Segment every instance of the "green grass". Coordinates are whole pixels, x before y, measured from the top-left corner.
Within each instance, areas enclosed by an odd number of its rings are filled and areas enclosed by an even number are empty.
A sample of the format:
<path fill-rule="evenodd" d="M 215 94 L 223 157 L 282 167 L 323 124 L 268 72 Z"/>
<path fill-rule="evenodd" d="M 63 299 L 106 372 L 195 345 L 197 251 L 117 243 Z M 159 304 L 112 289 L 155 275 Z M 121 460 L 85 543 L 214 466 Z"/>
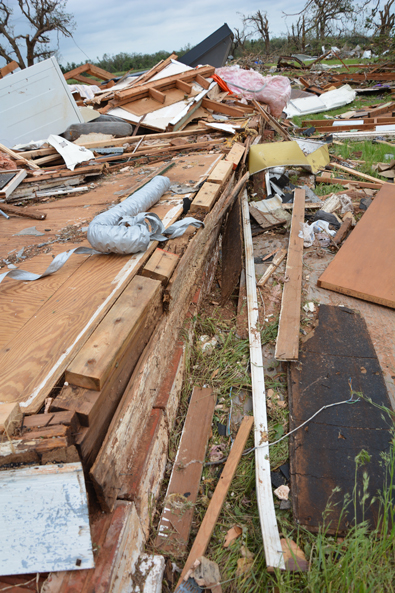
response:
<path fill-rule="evenodd" d="M 355 159 L 365 161 L 364 163 L 358 163 L 357 165 L 358 171 L 383 179 L 377 171 L 373 170 L 373 165 L 379 162 L 385 162 L 389 163 L 392 159 L 386 160 L 385 157 L 386 154 L 393 154 L 395 160 L 395 145 L 392 147 L 367 140 L 363 142 L 344 142 L 343 146 L 333 145 L 333 152 L 344 159 Z"/>
<path fill-rule="evenodd" d="M 323 116 L 329 116 L 334 117 L 341 114 L 351 111 L 367 107 L 367 106 L 372 104 L 376 99 L 369 97 L 367 98 L 357 98 L 351 103 L 342 107 L 328 111 L 300 116 L 294 116 L 292 119 L 293 122 L 300 127 L 302 127 L 302 122 L 308 120 L 322 120 L 327 118 Z M 328 118 L 328 126 L 331 122 Z"/>

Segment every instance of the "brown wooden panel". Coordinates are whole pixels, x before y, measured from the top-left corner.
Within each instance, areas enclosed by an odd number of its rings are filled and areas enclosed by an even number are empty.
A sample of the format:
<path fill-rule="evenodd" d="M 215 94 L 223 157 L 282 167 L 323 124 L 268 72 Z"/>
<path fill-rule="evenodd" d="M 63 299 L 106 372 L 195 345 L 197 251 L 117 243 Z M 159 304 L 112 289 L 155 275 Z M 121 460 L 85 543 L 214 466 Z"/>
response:
<path fill-rule="evenodd" d="M 221 280 L 221 297 L 222 303 L 226 302 L 233 292 L 238 282 L 242 268 L 243 258 L 243 247 L 242 234 L 241 215 L 240 200 L 237 199 L 230 210 L 226 222 L 222 240 L 222 257 Z"/>
<path fill-rule="evenodd" d="M 345 242 L 333 260 L 318 280 L 318 286 L 324 288 L 390 307 L 395 308 L 395 204 L 395 187 L 389 184 L 385 184 Z"/>

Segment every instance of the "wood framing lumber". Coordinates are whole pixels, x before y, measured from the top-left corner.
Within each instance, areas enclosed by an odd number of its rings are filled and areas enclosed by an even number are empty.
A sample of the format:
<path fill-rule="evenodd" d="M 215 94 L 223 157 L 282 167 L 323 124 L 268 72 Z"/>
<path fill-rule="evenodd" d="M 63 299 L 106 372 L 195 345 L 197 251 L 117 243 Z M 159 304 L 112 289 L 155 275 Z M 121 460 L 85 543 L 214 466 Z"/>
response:
<path fill-rule="evenodd" d="M 183 557 L 186 551 L 203 468 L 216 400 L 212 388 L 202 388 L 194 387 L 191 397 L 180 441 L 166 494 L 164 507 L 159 524 L 157 537 L 154 546 L 163 553 L 168 553 L 175 557 Z"/>
<path fill-rule="evenodd" d="M 243 157 L 245 151 L 245 147 L 243 144 L 236 142 L 232 147 L 229 153 L 226 155 L 225 160 L 233 163 L 233 170 L 235 170 Z"/>
<path fill-rule="evenodd" d="M 275 256 L 272 263 L 268 267 L 257 283 L 257 286 L 262 287 L 264 286 L 274 272 L 285 258 L 287 254 L 287 249 L 281 249 Z"/>
<path fill-rule="evenodd" d="M 21 161 L 22 162 L 31 169 L 39 170 L 41 168 L 33 162 L 33 161 L 25 159 L 22 155 L 21 153 L 16 153 L 12 150 L 5 146 L 1 144 L 0 145 L 0 151 L 4 152 L 10 156 L 17 161 Z"/>
<path fill-rule="evenodd" d="M 227 105 L 227 104 L 205 98 L 204 98 L 202 102 L 202 107 L 213 111 L 219 113 L 232 117 L 245 117 L 245 112 L 240 108 L 235 107 Z"/>
<path fill-rule="evenodd" d="M 189 243 L 186 251 L 175 271 L 166 290 L 168 312 L 160 321 L 143 356 L 144 360 L 138 366 L 123 396 L 90 474 L 103 509 L 111 509 L 117 496 L 128 491 L 130 463 L 144 428 L 144 422 L 146 418 L 146 410 L 153 406 L 158 388 L 166 374 L 168 363 L 172 358 L 173 345 L 179 338 L 179 332 L 183 329 L 185 316 L 198 284 L 201 289 L 200 294 L 204 294 L 205 286 L 210 284 L 214 276 L 211 272 L 202 284 L 203 270 L 209 270 L 218 257 L 218 252 L 215 248 L 223 218 L 249 177 L 248 172 L 233 189 L 233 176 L 211 212 L 205 217 L 205 227 L 198 230 Z"/>
<path fill-rule="evenodd" d="M 22 422 L 22 413 L 19 404 L 15 403 L 2 403 L 0 406 L 0 433 L 6 433 L 7 437 L 12 436 L 16 428 L 20 426 Z"/>
<path fill-rule="evenodd" d="M 179 261 L 179 256 L 163 249 L 157 248 L 142 270 L 141 275 L 161 282 L 163 286 L 167 285 L 173 272 Z"/>
<path fill-rule="evenodd" d="M 154 240 L 145 252 L 128 256 L 113 255 L 75 256 L 81 259 L 81 263 L 74 272 L 55 293 L 53 297 L 43 304 L 38 314 L 28 321 L 4 348 L 0 349 L 0 361 L 3 371 L 0 380 L 1 401 L 18 401 L 25 413 L 37 413 L 45 399 L 75 356 L 142 265 L 149 257 L 158 244 Z M 162 221 L 166 227 L 176 221 L 183 209 L 175 205 L 168 211 Z"/>
<path fill-rule="evenodd" d="M 276 360 L 297 360 L 299 349 L 300 323 L 301 292 L 302 286 L 303 252 L 303 238 L 299 237 L 301 226 L 304 222 L 305 208 L 305 191 L 297 188 L 294 195 L 294 207 L 292 213 L 292 217 L 285 277 L 280 314 L 278 332 L 276 343 L 275 356 Z"/>
<path fill-rule="evenodd" d="M 163 93 L 157 90 L 153 89 L 149 89 L 149 96 L 156 101 L 163 104 L 164 103 L 166 99 L 166 95 Z"/>
<path fill-rule="evenodd" d="M 77 80 L 78 82 L 83 84 L 86 85 L 97 85 L 98 83 L 98 81 L 96 79 L 87 77 L 80 74 L 75 74 L 73 77 L 73 79 Z"/>
<path fill-rule="evenodd" d="M 0 466 L 15 464 L 40 463 L 41 456 L 50 451 L 67 448 L 70 444 L 69 436 L 44 438 L 40 435 L 37 439 L 29 438 L 27 440 L 19 439 L 14 439 L 0 444 Z"/>
<path fill-rule="evenodd" d="M 286 140 L 288 141 L 293 140 L 289 134 L 274 117 L 269 114 L 256 100 L 251 101 L 263 118 L 274 130 Z"/>
<path fill-rule="evenodd" d="M 131 341 L 135 340 L 136 344 L 143 338 L 140 334 L 142 326 L 152 307 L 156 308 L 158 303 L 161 299 L 161 283 L 157 280 L 140 276 L 136 276 L 125 289 L 116 302 L 95 330 L 65 371 L 65 379 L 70 384 L 98 391 L 102 389 L 109 376 L 118 365 Z"/>
<path fill-rule="evenodd" d="M 377 194 L 371 204 L 334 258 L 318 280 L 318 286 L 330 290 L 389 307 L 395 308 L 395 277 L 393 273 L 395 266 L 395 243 L 393 230 L 395 223 L 395 184 L 385 184 Z M 383 273 L 382 261 L 391 272 Z"/>
<path fill-rule="evenodd" d="M 186 94 L 190 94 L 192 91 L 192 85 L 185 82 L 181 80 L 177 80 L 176 83 L 176 87 L 180 90 L 186 93 Z"/>
<path fill-rule="evenodd" d="M 348 167 L 346 167 L 340 164 L 332 162 L 329 166 L 331 168 L 336 168 L 348 173 L 348 174 L 365 179 L 370 182 L 378 184 L 383 185 L 387 182 L 372 176 L 363 173 L 355 169 L 352 169 Z"/>
<path fill-rule="evenodd" d="M 316 183 L 325 183 L 332 184 L 347 185 L 349 184 L 358 187 L 362 188 L 377 189 L 382 189 L 382 183 L 372 183 L 346 179 L 340 178 L 333 178 L 335 177 L 321 175 L 316 177 Z"/>
<path fill-rule="evenodd" d="M 245 416 L 242 421 L 231 450 L 220 477 L 201 525 L 181 574 L 177 587 L 179 587 L 188 571 L 199 557 L 204 555 L 208 545 L 233 478 L 254 422 L 254 418 L 250 416 Z"/>
<path fill-rule="evenodd" d="M 341 227 L 340 228 L 333 239 L 336 244 L 340 244 L 345 238 L 352 227 L 353 226 L 353 222 L 352 218 L 345 218 L 342 223 Z"/>
<path fill-rule="evenodd" d="M 38 220 L 42 220 L 46 219 L 46 214 L 30 208 L 23 208 L 9 205 L 1 202 L 0 207 L 5 213 L 22 217 Z"/>
<path fill-rule="evenodd" d="M 233 163 L 225 160 L 221 160 L 215 167 L 208 177 L 207 182 L 212 183 L 218 184 L 221 186 L 226 183 L 232 172 L 233 168 Z"/>
<path fill-rule="evenodd" d="M 75 78 L 76 80 L 76 75 L 79 75 L 83 73 L 87 73 L 97 77 L 103 80 L 111 80 L 115 76 L 111 73 L 110 73 L 99 67 L 89 63 L 80 66 L 72 70 L 71 70 L 64 74 L 64 79 L 69 80 Z M 97 84 L 97 81 L 93 81 L 93 84 Z M 92 82 L 89 83 L 92 84 Z"/>
<path fill-rule="evenodd" d="M 169 57 L 161 61 L 147 72 L 138 77 L 132 86 L 140 86 L 148 81 L 155 75 L 162 71 L 170 64 L 172 60 L 176 60 L 178 56 L 173 52 Z"/>
<path fill-rule="evenodd" d="M 27 172 L 23 170 L 17 170 L 15 175 L 0 191 L 0 198 L 4 198 L 7 199 L 11 194 L 20 184 L 26 176 Z M 7 173 L 12 173 L 12 170 L 7 170 Z"/>
<path fill-rule="evenodd" d="M 209 212 L 212 208 L 218 197 L 221 191 L 221 186 L 217 183 L 209 182 L 205 182 L 195 197 L 191 205 L 190 211 L 191 213 L 201 211 L 205 212 Z"/>
<path fill-rule="evenodd" d="M 210 86 L 210 83 L 199 73 L 198 73 L 195 78 L 196 83 L 200 85 L 203 89 L 208 90 Z"/>
<path fill-rule="evenodd" d="M 84 175 L 99 175 L 104 171 L 105 164 L 98 164 L 77 168 L 73 171 L 69 170 L 65 168 L 56 168 L 55 170 L 51 170 L 47 172 L 43 171 L 40 175 L 34 176 L 29 176 L 22 180 L 21 188 L 27 184 L 38 183 L 52 179 L 57 179 L 62 178 L 62 181 L 58 184 L 60 185 L 64 183 L 65 178 Z"/>
<path fill-rule="evenodd" d="M 256 490 L 261 529 L 265 554 L 266 565 L 269 570 L 285 568 L 281 547 L 275 512 L 271 483 L 268 437 L 268 426 L 266 410 L 266 399 L 261 340 L 259 325 L 259 317 L 253 248 L 247 193 L 245 189 L 242 195 L 242 211 L 245 253 L 245 262 L 250 358 L 252 389 L 253 411 L 255 424 L 254 433 L 256 472 Z"/>
<path fill-rule="evenodd" d="M 19 67 L 18 63 L 16 61 L 12 61 L 0 69 L 0 79 L 4 77 L 8 74 L 12 72 Z"/>

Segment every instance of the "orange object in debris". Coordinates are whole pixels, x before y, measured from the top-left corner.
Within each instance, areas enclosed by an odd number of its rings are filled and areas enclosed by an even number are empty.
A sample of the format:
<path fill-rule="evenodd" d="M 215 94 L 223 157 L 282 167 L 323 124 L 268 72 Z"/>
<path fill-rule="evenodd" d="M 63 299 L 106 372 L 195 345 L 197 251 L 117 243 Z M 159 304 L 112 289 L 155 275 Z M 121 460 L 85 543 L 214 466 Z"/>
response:
<path fill-rule="evenodd" d="M 233 94 L 233 93 L 229 88 L 225 81 L 222 78 L 215 74 L 212 74 L 211 77 L 219 86 L 222 90 L 228 92 L 229 94 Z"/>

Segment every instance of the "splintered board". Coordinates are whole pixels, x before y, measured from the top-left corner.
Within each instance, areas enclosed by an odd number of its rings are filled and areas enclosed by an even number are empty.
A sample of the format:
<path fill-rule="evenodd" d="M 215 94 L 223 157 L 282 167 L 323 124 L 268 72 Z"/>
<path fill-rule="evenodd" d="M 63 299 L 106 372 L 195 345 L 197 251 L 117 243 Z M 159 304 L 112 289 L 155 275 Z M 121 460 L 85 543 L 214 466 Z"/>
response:
<path fill-rule="evenodd" d="M 213 414 L 216 401 L 212 388 L 200 388 L 194 387 L 191 397 L 181 439 L 166 495 L 165 503 L 158 529 L 158 535 L 155 541 L 155 547 L 176 557 L 183 557 L 186 551 L 203 467 L 208 439 L 210 435 Z"/>
<path fill-rule="evenodd" d="M 39 466 L 0 472 L 0 513 L 1 517 L 0 546 L 2 551 L 0 559 L 0 575 L 6 575 L 87 569 L 92 568 L 94 563 L 89 523 L 88 507 L 82 466 L 79 462 L 70 464 Z"/>
<path fill-rule="evenodd" d="M 140 333 L 150 309 L 155 306 L 161 294 L 161 283 L 157 280 L 140 276 L 136 276 L 130 283 L 96 329 L 66 370 L 65 377 L 68 383 L 89 389 L 100 391 L 110 374 L 119 363 L 124 353 L 132 341 L 136 342 L 135 349 L 142 337 Z"/>
<path fill-rule="evenodd" d="M 330 264 L 318 280 L 318 286 L 337 292 L 390 307 L 395 309 L 395 186 L 391 184 L 385 184 L 375 197 L 373 201 Z"/>
<path fill-rule="evenodd" d="M 381 452 L 389 452 L 393 422 L 390 416 L 362 398 L 358 403 L 334 406 L 323 411 L 306 425 L 291 436 L 290 448 L 292 500 L 296 522 L 312 531 L 317 531 L 323 520 L 323 514 L 330 498 L 332 510 L 326 518 L 325 528 L 343 531 L 354 522 L 354 504 L 348 507 L 348 513 L 341 516 L 343 501 L 346 494 L 352 496 L 355 485 L 355 458 L 364 448 L 371 457 L 370 462 L 362 465 L 358 470 L 357 487 L 362 492 L 363 472 L 367 472 L 369 479 L 369 497 L 365 505 L 365 518 L 374 527 L 378 517 L 378 500 L 372 504 L 371 498 L 383 490 L 385 472 L 381 460 Z M 349 379 L 355 391 L 361 393 L 375 404 L 391 408 L 381 369 L 364 319 L 352 310 L 345 307 L 320 305 L 318 324 L 301 347 L 299 361 L 290 365 L 289 378 L 290 430 L 297 428 L 323 406 L 350 399 Z M 356 510 L 358 522 L 363 520 L 359 496 Z M 339 487 L 340 491 L 333 492 L 334 487 Z"/>

